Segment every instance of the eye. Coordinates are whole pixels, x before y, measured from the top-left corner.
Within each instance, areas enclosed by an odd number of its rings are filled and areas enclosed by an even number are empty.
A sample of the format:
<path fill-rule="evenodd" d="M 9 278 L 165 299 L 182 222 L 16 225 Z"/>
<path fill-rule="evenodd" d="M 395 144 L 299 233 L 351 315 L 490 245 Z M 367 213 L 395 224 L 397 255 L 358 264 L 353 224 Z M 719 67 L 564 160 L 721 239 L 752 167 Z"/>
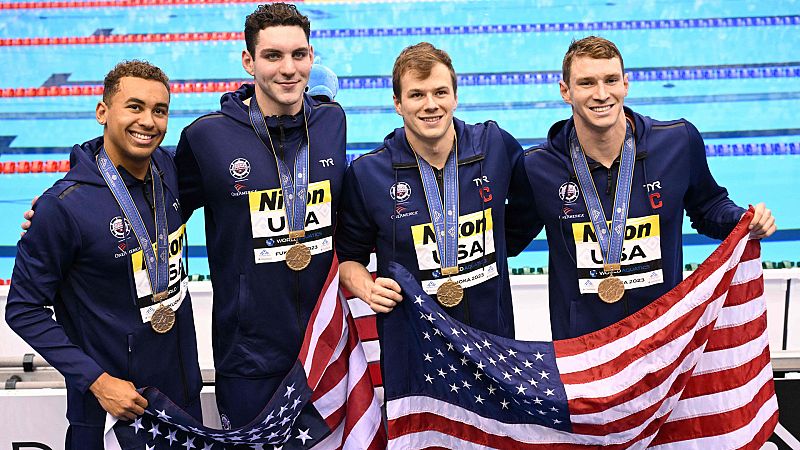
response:
<path fill-rule="evenodd" d="M 438 91 L 437 92 L 437 96 L 444 96 L 448 95 L 449 92 L 446 90 L 440 90 Z"/>
<path fill-rule="evenodd" d="M 141 106 L 137 104 L 130 104 L 129 103 L 128 108 L 134 111 L 141 111 Z"/>
<path fill-rule="evenodd" d="M 280 54 L 276 53 L 269 53 L 265 55 L 265 59 L 269 60 L 270 61 L 276 61 L 280 60 L 281 56 Z"/>
<path fill-rule="evenodd" d="M 304 50 L 302 51 L 297 51 L 293 53 L 293 57 L 296 59 L 303 59 L 307 57 L 308 56 L 308 52 Z"/>
<path fill-rule="evenodd" d="M 167 115 L 168 113 L 167 109 L 159 107 L 158 107 L 154 109 L 154 113 L 158 115 Z"/>

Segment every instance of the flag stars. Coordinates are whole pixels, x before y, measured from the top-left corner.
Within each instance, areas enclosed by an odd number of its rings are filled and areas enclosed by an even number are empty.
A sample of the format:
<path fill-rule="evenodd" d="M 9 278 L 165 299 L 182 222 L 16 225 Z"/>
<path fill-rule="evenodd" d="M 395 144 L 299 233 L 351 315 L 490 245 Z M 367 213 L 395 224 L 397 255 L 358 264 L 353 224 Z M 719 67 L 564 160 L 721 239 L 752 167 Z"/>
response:
<path fill-rule="evenodd" d="M 284 413 L 288 410 L 287 405 L 284 405 L 280 407 L 280 409 L 278 413 L 278 417 L 282 417 Z"/>
<path fill-rule="evenodd" d="M 492 344 L 487 340 L 485 339 L 482 341 L 484 348 L 490 348 Z"/>
<path fill-rule="evenodd" d="M 186 442 L 181 445 L 183 446 L 188 450 L 196 448 L 196 447 L 194 444 L 195 437 L 190 438 L 187 435 Z"/>
<path fill-rule="evenodd" d="M 508 405 L 511 403 L 509 402 L 504 399 L 504 400 L 500 402 L 501 404 L 502 409 L 508 409 Z"/>
<path fill-rule="evenodd" d="M 443 352 L 439 349 L 437 347 L 436 351 L 437 355 L 441 357 L 445 357 L 444 356 Z"/>
<path fill-rule="evenodd" d="M 177 442 L 177 436 L 176 438 L 177 430 L 173 430 L 169 432 L 166 438 L 170 443 L 170 445 L 171 447 L 176 440 Z"/>
<path fill-rule="evenodd" d="M 307 440 L 313 439 L 312 438 L 309 434 L 310 428 L 309 428 L 305 430 L 299 429 L 299 435 L 295 437 L 303 442 L 301 444 L 305 445 Z"/>
<path fill-rule="evenodd" d="M 296 409 L 302 402 L 298 396 L 293 402 L 291 407 L 292 409 Z"/>
<path fill-rule="evenodd" d="M 554 394 L 554 390 L 552 389 L 546 389 L 545 392 L 546 395 L 549 396 L 553 396 Z"/>
<path fill-rule="evenodd" d="M 456 367 L 453 366 L 455 365 L 449 364 L 449 370 L 454 373 L 458 372 Z"/>
<path fill-rule="evenodd" d="M 543 402 L 544 401 L 537 397 L 533 399 L 533 403 L 536 403 L 538 405 L 542 405 Z"/>
<path fill-rule="evenodd" d="M 478 350 L 482 350 L 483 347 L 481 346 L 479 342 L 474 342 L 474 344 Z"/>
<path fill-rule="evenodd" d="M 525 368 L 530 368 L 534 365 L 526 359 L 523 364 L 524 364 Z"/>
<path fill-rule="evenodd" d="M 558 424 L 562 422 L 558 419 L 553 419 L 553 423 L 556 424 Z"/>
<path fill-rule="evenodd" d="M 503 374 L 504 379 L 508 380 L 512 378 L 512 375 L 510 374 L 506 371 L 504 371 Z"/>
<path fill-rule="evenodd" d="M 425 353 L 424 356 L 425 361 L 427 362 L 431 362 L 433 360 L 432 356 L 428 353 Z"/>
<path fill-rule="evenodd" d="M 476 395 L 475 398 L 476 403 L 483 404 L 484 400 L 480 395 Z"/>
<path fill-rule="evenodd" d="M 435 336 L 444 336 L 438 328 L 434 328 L 433 331 Z"/>
<path fill-rule="evenodd" d="M 425 302 L 424 301 L 420 295 L 416 295 L 418 296 L 415 296 L 415 300 L 414 303 L 420 305 Z"/>
<path fill-rule="evenodd" d="M 286 387 L 286 392 L 283 397 L 290 398 L 291 394 L 295 391 L 294 384 L 291 385 Z"/>
<path fill-rule="evenodd" d="M 465 344 L 467 345 L 463 345 L 463 353 L 470 354 L 473 349 L 468 345 L 470 344 Z"/>
<path fill-rule="evenodd" d="M 471 384 L 467 382 L 469 381 L 463 380 L 462 383 L 464 388 L 469 389 L 471 388 Z"/>
<path fill-rule="evenodd" d="M 536 381 L 532 376 L 528 381 L 534 387 L 538 387 L 538 383 L 540 382 Z"/>
<path fill-rule="evenodd" d="M 514 367 L 513 370 L 515 374 L 516 375 L 520 375 L 522 372 L 522 370 L 517 367 Z"/>
<path fill-rule="evenodd" d="M 499 353 L 498 355 L 498 359 L 504 363 L 507 358 L 501 353 Z"/>
<path fill-rule="evenodd" d="M 140 429 L 144 429 L 144 427 L 142 424 L 142 418 L 138 417 L 129 425 L 134 428 L 135 432 L 136 435 Z"/>
<path fill-rule="evenodd" d="M 462 357 L 461 360 L 461 364 L 462 366 L 466 366 L 467 365 L 469 361 L 466 357 Z"/>
<path fill-rule="evenodd" d="M 431 339 L 430 334 L 426 331 L 424 331 L 423 334 L 423 338 L 430 341 Z"/>
<path fill-rule="evenodd" d="M 525 386 L 521 383 L 516 389 L 519 394 L 523 394 L 524 396 L 526 389 L 527 391 L 527 387 L 523 387 Z"/>
<path fill-rule="evenodd" d="M 451 330 L 451 334 L 454 336 L 458 336 L 462 333 L 459 330 L 454 327 L 452 327 Z"/>
<path fill-rule="evenodd" d="M 494 386 L 490 384 L 487 389 L 489 393 L 489 395 L 493 395 L 496 390 L 498 389 L 494 387 Z"/>
<path fill-rule="evenodd" d="M 156 410 L 157 414 L 157 418 L 160 419 L 167 421 L 172 418 L 170 417 L 172 416 L 167 415 L 165 410 Z"/>
<path fill-rule="evenodd" d="M 477 371 L 473 374 L 475 378 L 475 380 L 479 381 L 481 380 L 483 375 L 482 374 L 480 371 Z"/>
<path fill-rule="evenodd" d="M 482 370 L 486 367 L 483 363 L 482 361 L 479 361 L 477 365 L 478 369 Z"/>
<path fill-rule="evenodd" d="M 558 412 L 560 411 L 556 408 L 555 407 L 551 407 L 550 410 L 557 413 Z"/>
<path fill-rule="evenodd" d="M 432 384 L 433 380 L 433 379 L 429 374 L 425 374 L 425 380 L 431 384 Z"/>
<path fill-rule="evenodd" d="M 496 366 L 496 362 L 493 358 L 489 357 L 488 359 L 489 363 L 490 363 L 494 366 Z"/>
<path fill-rule="evenodd" d="M 446 373 L 440 368 L 439 370 L 438 368 L 438 375 L 444 378 L 446 377 Z"/>
<path fill-rule="evenodd" d="M 536 359 L 536 360 L 543 361 L 543 357 L 544 355 L 537 351 L 538 352 L 534 355 Z"/>
<path fill-rule="evenodd" d="M 447 346 L 448 351 L 453 351 L 454 349 L 454 345 L 448 341 Z"/>
<path fill-rule="evenodd" d="M 541 378 L 541 379 L 545 379 L 545 378 L 549 379 L 549 373 L 545 372 L 547 371 L 542 370 L 539 374 Z"/>
<path fill-rule="evenodd" d="M 161 435 L 160 428 L 158 424 L 157 423 L 153 423 L 151 428 L 148 432 L 152 435 L 152 439 L 156 439 L 157 436 Z"/>
<path fill-rule="evenodd" d="M 458 393 L 460 387 L 459 387 L 454 383 L 450 385 L 451 391 L 451 392 L 455 392 Z"/>
<path fill-rule="evenodd" d="M 541 415 L 545 415 L 548 414 L 544 411 L 540 410 L 536 411 Z"/>
<path fill-rule="evenodd" d="M 508 349 L 508 352 L 509 356 L 515 357 L 517 353 L 517 352 L 512 349 Z"/>

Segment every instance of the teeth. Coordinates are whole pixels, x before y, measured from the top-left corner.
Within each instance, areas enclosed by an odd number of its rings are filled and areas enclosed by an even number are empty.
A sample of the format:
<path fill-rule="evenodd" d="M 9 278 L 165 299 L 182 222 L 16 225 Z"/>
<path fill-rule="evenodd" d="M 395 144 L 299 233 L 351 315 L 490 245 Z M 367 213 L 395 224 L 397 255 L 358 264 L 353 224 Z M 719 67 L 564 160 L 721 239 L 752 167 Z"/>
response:
<path fill-rule="evenodd" d="M 590 109 L 596 112 L 603 112 L 607 111 L 611 109 L 611 108 L 610 104 L 609 106 L 597 107 L 591 107 Z"/>
<path fill-rule="evenodd" d="M 439 119 L 439 117 L 436 117 L 432 118 L 423 118 L 422 120 L 426 122 L 432 123 L 438 121 Z"/>
<path fill-rule="evenodd" d="M 130 134 L 134 137 L 138 139 L 145 140 L 149 140 L 153 138 L 154 136 L 147 135 L 140 133 L 134 132 L 130 132 Z"/>

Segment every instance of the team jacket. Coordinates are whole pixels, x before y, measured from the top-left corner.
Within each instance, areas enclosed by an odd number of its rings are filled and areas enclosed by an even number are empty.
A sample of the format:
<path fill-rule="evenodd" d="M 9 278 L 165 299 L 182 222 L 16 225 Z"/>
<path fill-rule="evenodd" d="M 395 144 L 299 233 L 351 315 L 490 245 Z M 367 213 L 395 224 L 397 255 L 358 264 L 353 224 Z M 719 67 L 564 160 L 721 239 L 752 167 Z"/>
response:
<path fill-rule="evenodd" d="M 694 126 L 686 120 L 657 121 L 626 108 L 625 112 L 635 125 L 636 157 L 622 259 L 622 271 L 618 274 L 627 287 L 623 299 L 613 304 L 603 303 L 596 294 L 597 285 L 604 277 L 602 257 L 588 218 L 586 205 L 569 156 L 568 139 L 574 125 L 572 119 L 556 123 L 550 130 L 546 142 L 525 152 L 525 168 L 533 190 L 532 203 L 526 214 L 528 237 L 534 237 L 544 226 L 549 247 L 549 299 L 553 339 L 574 337 L 605 327 L 637 311 L 675 286 L 682 280 L 682 233 L 683 211 L 687 212 L 693 226 L 698 232 L 716 239 L 725 238 L 745 211 L 729 200 L 727 190 L 718 185 L 709 171 L 702 138 Z M 610 220 L 619 167 L 619 159 L 608 169 L 586 157 L 606 216 Z"/>
<path fill-rule="evenodd" d="M 177 198 L 177 182 L 173 160 L 160 148 L 151 156 L 163 179 L 169 238 L 169 298 L 164 302 L 177 312 L 175 326 L 165 334 L 158 334 L 150 327 L 149 318 L 155 309 L 139 243 L 97 167 L 95 157 L 102 144 L 102 137 L 72 148 L 71 170 L 42 195 L 34 207 L 36 218 L 19 243 L 6 310 L 6 320 L 15 331 L 66 378 L 68 403 L 67 416 L 70 423 L 78 425 L 103 426 L 106 414 L 88 388 L 103 372 L 131 382 L 137 387 L 155 386 L 179 405 L 186 405 L 196 399 L 202 387 L 191 302 L 181 258 L 184 227 Z M 121 173 L 154 243 L 155 239 L 153 215 L 142 188 L 147 185 L 120 168 Z M 55 320 L 47 307 L 53 306 L 56 316 Z"/>
<path fill-rule="evenodd" d="M 223 95 L 219 112 L 201 117 L 183 131 L 176 151 L 181 201 L 186 218 L 196 209 L 204 207 L 208 256 L 214 291 L 212 333 L 215 367 L 221 375 L 237 377 L 259 377 L 276 376 L 288 371 L 298 354 L 307 322 L 316 303 L 332 261 L 333 249 L 332 237 L 342 180 L 346 166 L 345 149 L 345 115 L 338 103 L 323 103 L 304 95 L 310 141 L 309 162 L 310 181 L 306 215 L 306 237 L 300 240 L 311 248 L 312 260 L 306 269 L 296 273 L 285 265 L 285 253 L 293 243 L 289 240 L 275 155 L 259 139 L 251 125 L 245 100 L 254 95 L 254 85 L 243 85 L 239 90 Z M 306 132 L 302 113 L 295 116 L 268 117 L 267 122 L 276 151 L 284 156 L 287 166 L 292 168 L 300 141 Z"/>
<path fill-rule="evenodd" d="M 506 257 L 505 199 L 526 186 L 521 167 L 521 146 L 493 121 L 470 126 L 454 118 L 458 142 L 459 210 L 459 275 L 453 276 L 466 290 L 461 304 L 446 310 L 455 318 L 483 330 L 507 337 L 514 335 L 514 323 Z M 399 128 L 385 138 L 383 146 L 354 160 L 346 175 L 339 226 L 336 236 L 337 254 L 341 261 L 356 261 L 366 266 L 373 247 L 377 255 L 377 271 L 380 276 L 387 276 L 389 262 L 394 260 L 406 267 L 420 282 L 427 294 L 435 294 L 439 285 L 448 279 L 441 276 L 438 250 L 417 162 L 407 142 L 404 128 Z M 394 323 L 392 313 L 380 317 L 385 338 L 391 327 L 403 327 L 402 323 Z M 515 165 L 522 177 L 511 177 Z"/>

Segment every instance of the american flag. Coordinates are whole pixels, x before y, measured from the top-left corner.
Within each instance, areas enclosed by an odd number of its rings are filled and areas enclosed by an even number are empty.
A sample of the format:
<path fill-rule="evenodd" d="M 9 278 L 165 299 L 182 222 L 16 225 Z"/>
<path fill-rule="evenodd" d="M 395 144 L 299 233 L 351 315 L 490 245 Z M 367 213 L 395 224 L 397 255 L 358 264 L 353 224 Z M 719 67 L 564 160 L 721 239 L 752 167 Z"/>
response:
<path fill-rule="evenodd" d="M 179 408 L 155 388 L 146 388 L 143 392 L 149 403 L 146 413 L 132 422 L 117 421 L 105 436 L 106 449 L 138 449 L 175 448 L 189 450 L 258 449 L 329 449 L 374 450 L 386 448 L 386 437 L 379 404 L 368 372 L 366 358 L 345 298 L 339 291 L 338 263 L 335 259 L 309 323 L 298 359 L 273 397 L 251 424 L 236 430 L 218 430 L 205 427 Z"/>
<path fill-rule="evenodd" d="M 778 416 L 768 344 L 759 241 L 749 240 L 747 226 L 753 214 L 746 214 L 734 231 L 694 273 L 674 289 L 631 316 L 604 329 L 573 339 L 551 342 L 525 342 L 498 337 L 461 324 L 444 313 L 404 268 L 395 264 L 390 268 L 404 293 L 404 300 L 391 314 L 404 314 L 407 345 L 384 345 L 384 376 L 390 449 L 447 448 L 488 449 L 759 449 L 774 431 Z M 547 326 L 547 318 L 540 318 L 529 326 Z"/>

